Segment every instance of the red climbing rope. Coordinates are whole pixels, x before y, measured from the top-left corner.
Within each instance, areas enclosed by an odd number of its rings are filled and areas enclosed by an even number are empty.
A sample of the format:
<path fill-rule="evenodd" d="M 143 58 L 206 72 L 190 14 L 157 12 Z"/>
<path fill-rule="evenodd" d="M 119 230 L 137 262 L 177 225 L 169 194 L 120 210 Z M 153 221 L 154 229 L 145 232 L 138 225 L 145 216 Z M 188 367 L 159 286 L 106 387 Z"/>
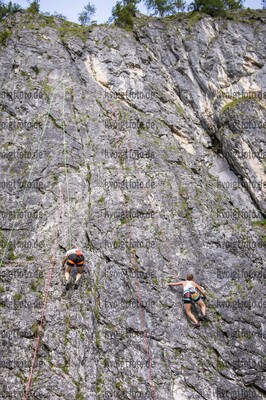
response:
<path fill-rule="evenodd" d="M 130 247 L 130 255 L 131 265 L 133 266 L 134 272 L 135 285 L 136 285 L 135 293 L 138 301 L 138 305 L 141 324 L 143 332 L 143 341 L 146 353 L 147 362 L 149 373 L 149 378 L 152 396 L 152 399 L 155 400 L 156 398 L 155 386 L 153 378 L 153 374 L 151 362 L 151 357 L 149 345 L 147 341 L 147 337 L 145 320 L 144 318 L 143 309 L 140 292 L 139 283 L 137 276 L 136 259 L 134 250 L 132 246 L 132 236 L 130 226 L 126 217 L 126 223 L 127 235 L 129 239 Z M 124 190 L 122 188 L 123 205 L 126 216 L 127 214 L 127 209 L 126 198 Z M 122 166 L 120 158 L 118 156 L 118 168 L 122 181 L 124 178 L 122 170 Z M 114 142 L 116 146 L 118 144 L 117 133 L 118 133 L 116 129 L 114 129 Z M 112 116 L 116 118 L 116 113 L 112 105 L 112 103 L 108 102 L 112 111 Z"/>
<path fill-rule="evenodd" d="M 59 208 L 57 224 L 56 234 L 52 250 L 52 257 L 51 257 L 49 270 L 47 276 L 43 299 L 41 319 L 39 324 L 38 329 L 35 347 L 31 368 L 28 380 L 24 397 L 24 400 L 27 400 L 29 392 L 33 374 L 34 367 L 37 356 L 40 340 L 43 324 L 45 317 L 46 307 L 50 288 L 53 269 L 55 262 L 55 255 L 58 244 L 59 228 L 62 215 L 62 208 L 64 199 L 64 195 L 62 187 L 60 187 L 61 197 Z"/>

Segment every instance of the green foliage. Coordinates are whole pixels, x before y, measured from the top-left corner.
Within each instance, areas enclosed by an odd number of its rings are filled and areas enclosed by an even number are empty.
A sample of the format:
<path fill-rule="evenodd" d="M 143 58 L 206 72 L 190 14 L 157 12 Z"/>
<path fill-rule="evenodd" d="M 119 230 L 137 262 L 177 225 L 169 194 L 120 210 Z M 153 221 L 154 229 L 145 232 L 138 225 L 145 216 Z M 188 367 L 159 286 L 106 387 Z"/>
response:
<path fill-rule="evenodd" d="M 65 20 L 67 20 L 67 17 L 62 14 L 58 13 L 56 11 L 52 14 L 49 12 L 42 12 L 41 14 L 45 16 L 47 16 L 59 18 Z"/>
<path fill-rule="evenodd" d="M 34 336 L 37 336 L 39 328 L 39 326 L 37 322 L 36 322 L 32 325 L 31 330 Z"/>
<path fill-rule="evenodd" d="M 77 37 L 79 38 L 85 43 L 87 39 L 88 33 L 89 32 L 90 32 L 92 28 L 90 27 L 80 26 L 79 24 L 68 22 L 70 21 L 65 21 L 63 25 L 59 28 L 59 34 L 61 38 L 61 39 L 65 40 L 65 38 L 70 37 Z"/>
<path fill-rule="evenodd" d="M 230 10 L 236 10 L 245 8 L 243 6 L 243 0 L 225 0 L 223 1 L 225 9 Z"/>
<path fill-rule="evenodd" d="M 63 367 L 62 365 L 62 369 L 65 374 L 68 374 L 69 370 L 67 365 L 66 363 Z"/>
<path fill-rule="evenodd" d="M 75 384 L 77 388 L 76 397 L 75 395 L 75 400 L 84 400 L 84 396 L 81 391 L 80 386 L 80 382 L 74 381 Z"/>
<path fill-rule="evenodd" d="M 14 300 L 16 301 L 20 301 L 21 300 L 23 296 L 19 293 L 16 293 L 14 296 Z"/>
<path fill-rule="evenodd" d="M 48 98 L 50 94 L 51 94 L 53 90 L 53 88 L 46 83 L 43 84 L 43 89 L 44 93 Z"/>
<path fill-rule="evenodd" d="M 15 3 L 10 2 L 6 4 L 4 2 L 0 1 L 0 20 L 4 19 L 7 16 L 11 14 L 13 14 L 21 10 L 22 9 L 21 6 Z"/>
<path fill-rule="evenodd" d="M 103 108 L 103 106 L 102 102 L 98 99 L 96 97 L 96 101 L 98 105 L 102 108 Z"/>
<path fill-rule="evenodd" d="M 26 383 L 27 381 L 27 377 L 24 376 L 23 373 L 19 373 L 21 372 L 17 373 L 14 375 L 20 379 L 22 383 Z"/>
<path fill-rule="evenodd" d="M 66 315 L 65 320 L 65 325 L 66 329 L 65 331 L 66 335 L 68 335 L 70 331 L 70 319 L 69 315 Z"/>
<path fill-rule="evenodd" d="M 99 331 L 97 331 L 96 334 L 96 346 L 97 348 L 101 348 L 101 336 Z"/>
<path fill-rule="evenodd" d="M 256 226 L 263 228 L 261 229 L 266 229 L 266 219 L 262 219 L 264 220 L 257 221 L 253 221 L 252 224 Z"/>
<path fill-rule="evenodd" d="M 8 240 L 6 240 L 1 230 L 0 233 L 0 247 L 5 250 L 2 252 L 5 253 L 5 254 L 9 260 L 14 260 L 18 258 L 14 255 L 14 251 L 12 243 L 8 242 Z M 1 33 L 0 36 L 1 38 Z"/>
<path fill-rule="evenodd" d="M 225 14 L 225 11 L 229 10 L 233 10 L 242 9 L 243 7 L 243 0 L 195 0 L 189 5 L 188 9 L 194 11 L 199 11 L 207 13 L 213 16 L 217 15 L 221 15 Z"/>
<path fill-rule="evenodd" d="M 79 335 L 81 340 L 84 341 L 85 339 L 85 335 L 83 331 L 82 330 L 78 330 Z"/>
<path fill-rule="evenodd" d="M 91 24 L 91 17 L 95 14 L 96 10 L 96 9 L 95 5 L 94 5 L 89 2 L 86 6 L 85 5 L 83 11 L 79 14 L 79 18 L 78 19 L 83 27 L 84 26 Z"/>
<path fill-rule="evenodd" d="M 96 393 L 98 394 L 101 390 L 101 388 L 104 383 L 103 379 L 102 378 L 102 374 L 100 371 L 96 379 Z"/>
<path fill-rule="evenodd" d="M 114 20 L 116 26 L 123 28 L 127 30 L 131 30 L 133 27 L 133 18 L 135 15 L 137 11 L 137 9 L 136 5 L 141 1 L 139 0 L 126 0 L 122 1 L 118 1 L 112 10 L 112 16 L 111 20 Z"/>
<path fill-rule="evenodd" d="M 103 204 L 105 201 L 105 199 L 102 195 L 97 201 L 99 204 Z"/>
<path fill-rule="evenodd" d="M 217 371 L 221 371 L 225 368 L 225 364 L 224 363 L 221 359 L 217 359 Z"/>
<path fill-rule="evenodd" d="M 221 110 L 222 113 L 226 111 L 229 107 L 230 108 L 237 106 L 239 104 L 240 104 L 245 101 L 249 101 L 249 99 L 241 98 L 240 99 L 236 99 L 231 101 L 230 102 L 225 104 Z"/>
<path fill-rule="evenodd" d="M 6 4 L 4 2 L 0 1 L 0 7 L 1 13 L 6 12 L 7 14 L 10 13 L 15 13 L 21 10 L 22 10 L 22 8 L 19 4 L 15 3 L 14 3 L 10 1 Z"/>
<path fill-rule="evenodd" d="M 36 0 L 32 1 L 27 9 L 27 11 L 34 14 L 38 14 L 40 11 L 40 0 Z M 27 1 L 30 2 L 30 0 Z"/>
<path fill-rule="evenodd" d="M 116 382 L 115 383 L 115 388 L 120 391 L 122 390 L 123 386 L 122 382 L 118 381 Z"/>
<path fill-rule="evenodd" d="M 42 278 L 34 280 L 31 282 L 31 290 L 34 292 L 36 292 L 38 287 L 42 281 Z"/>
<path fill-rule="evenodd" d="M 184 12 L 186 7 L 186 2 L 182 0 L 176 0 L 175 2 L 174 0 L 174 4 L 173 2 L 175 8 L 177 12 Z"/>
<path fill-rule="evenodd" d="M 177 8 L 175 3 L 179 3 L 180 2 L 169 0 L 145 0 L 145 4 L 148 10 L 149 10 L 153 11 L 155 15 L 158 15 L 158 13 L 160 17 L 164 17 L 165 15 L 172 14 L 174 13 L 176 8 Z"/>
<path fill-rule="evenodd" d="M 76 396 L 76 400 L 84 400 L 84 397 L 82 393 L 81 392 L 77 392 Z"/>

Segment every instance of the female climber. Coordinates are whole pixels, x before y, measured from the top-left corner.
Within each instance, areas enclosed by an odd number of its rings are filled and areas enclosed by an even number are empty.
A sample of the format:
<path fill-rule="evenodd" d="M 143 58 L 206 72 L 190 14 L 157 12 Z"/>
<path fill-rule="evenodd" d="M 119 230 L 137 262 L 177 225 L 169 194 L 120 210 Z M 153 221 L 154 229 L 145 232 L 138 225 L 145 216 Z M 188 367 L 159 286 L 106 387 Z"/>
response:
<path fill-rule="evenodd" d="M 207 293 L 195 282 L 192 274 L 188 274 L 186 280 L 173 283 L 168 283 L 167 286 L 182 286 L 183 290 L 183 301 L 186 314 L 194 323 L 194 328 L 199 328 L 200 324 L 192 313 L 191 310 L 191 306 L 192 302 L 196 303 L 200 307 L 202 315 L 201 319 L 207 321 L 206 314 L 206 307 L 204 302 L 201 297 L 201 294 L 205 298 Z"/>

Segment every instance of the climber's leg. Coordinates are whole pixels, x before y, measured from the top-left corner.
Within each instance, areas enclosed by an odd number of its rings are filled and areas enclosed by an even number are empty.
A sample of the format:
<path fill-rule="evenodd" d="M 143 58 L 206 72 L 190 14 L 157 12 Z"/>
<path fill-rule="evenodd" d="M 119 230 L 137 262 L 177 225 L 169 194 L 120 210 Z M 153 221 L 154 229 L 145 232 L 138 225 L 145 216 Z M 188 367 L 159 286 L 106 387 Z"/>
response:
<path fill-rule="evenodd" d="M 198 323 L 198 322 L 194 315 L 192 314 L 191 309 L 191 303 L 185 303 L 184 306 L 186 314 L 194 323 L 196 326 Z"/>

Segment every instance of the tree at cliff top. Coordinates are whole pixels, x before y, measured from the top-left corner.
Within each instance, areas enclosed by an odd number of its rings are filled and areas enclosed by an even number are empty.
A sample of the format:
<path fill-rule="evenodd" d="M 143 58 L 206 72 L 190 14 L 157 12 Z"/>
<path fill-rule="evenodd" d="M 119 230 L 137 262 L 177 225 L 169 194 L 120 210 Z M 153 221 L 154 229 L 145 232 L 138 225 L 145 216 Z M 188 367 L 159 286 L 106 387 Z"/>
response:
<path fill-rule="evenodd" d="M 0 1 L 0 20 L 7 16 L 9 14 L 11 14 L 21 10 L 22 9 L 21 6 L 15 3 L 10 2 L 6 4 L 4 2 Z"/>
<path fill-rule="evenodd" d="M 194 0 L 189 6 L 189 10 L 196 11 L 201 11 L 207 13 L 211 15 L 218 15 L 223 13 L 228 10 L 233 10 L 242 9 L 243 7 L 243 0 Z"/>
<path fill-rule="evenodd" d="M 141 1 L 139 0 L 126 0 L 122 1 L 118 1 L 112 10 L 112 15 L 111 20 L 114 20 L 116 25 L 120 27 L 128 29 L 132 29 L 133 25 L 133 16 L 134 18 L 136 12 L 138 11 L 136 5 Z"/>
<path fill-rule="evenodd" d="M 27 0 L 30 4 L 27 10 L 28 11 L 32 13 L 36 14 L 40 12 L 40 0 L 35 0 L 31 2 L 29 1 L 31 0 Z"/>
<path fill-rule="evenodd" d="M 145 0 L 145 4 L 147 8 L 149 11 L 153 11 L 155 15 L 158 15 L 158 13 L 160 17 L 163 17 L 168 14 L 173 14 L 175 11 L 175 3 L 177 3 L 176 1 L 166 0 Z"/>
<path fill-rule="evenodd" d="M 96 10 L 96 9 L 95 5 L 94 5 L 89 2 L 86 6 L 85 5 L 83 10 L 79 15 L 78 21 L 79 20 L 81 24 L 81 25 L 85 26 L 90 24 L 92 16 L 95 14 Z"/>
<path fill-rule="evenodd" d="M 186 7 L 186 2 L 182 0 L 175 0 L 173 4 L 177 12 L 184 12 Z"/>

